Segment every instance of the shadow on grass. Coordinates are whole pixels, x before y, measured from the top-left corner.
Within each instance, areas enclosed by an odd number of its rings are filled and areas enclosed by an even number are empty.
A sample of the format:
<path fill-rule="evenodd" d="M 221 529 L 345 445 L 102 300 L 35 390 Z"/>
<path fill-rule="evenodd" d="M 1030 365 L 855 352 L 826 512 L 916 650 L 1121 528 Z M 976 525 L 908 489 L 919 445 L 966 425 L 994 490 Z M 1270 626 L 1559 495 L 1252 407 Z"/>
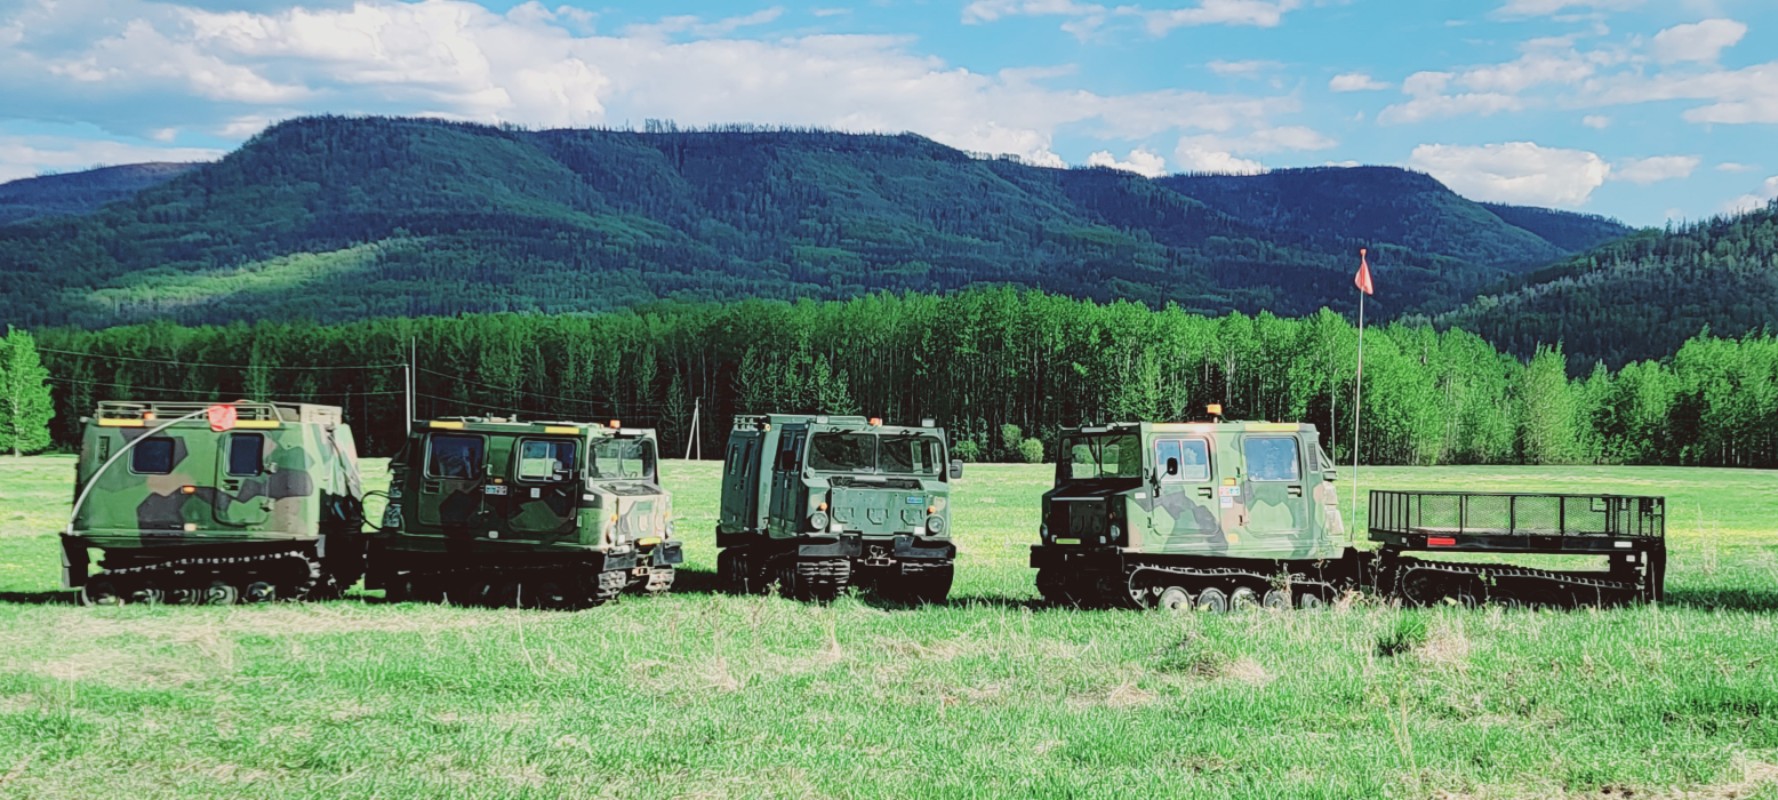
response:
<path fill-rule="evenodd" d="M 72 605 L 74 601 L 74 593 L 67 591 L 41 591 L 37 592 L 0 592 L 0 604 L 29 605 Z"/>
<path fill-rule="evenodd" d="M 1721 589 L 1673 589 L 1666 592 L 1664 605 L 1706 610 L 1713 609 L 1766 612 L 1778 612 L 1778 586 L 1774 590 L 1741 588 Z"/>

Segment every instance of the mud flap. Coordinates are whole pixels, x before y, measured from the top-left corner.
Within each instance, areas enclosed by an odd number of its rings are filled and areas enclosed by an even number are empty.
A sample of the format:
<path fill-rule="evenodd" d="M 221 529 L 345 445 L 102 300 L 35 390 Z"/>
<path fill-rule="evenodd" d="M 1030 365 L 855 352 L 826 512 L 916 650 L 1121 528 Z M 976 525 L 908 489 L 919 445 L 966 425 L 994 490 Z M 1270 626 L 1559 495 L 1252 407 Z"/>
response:
<path fill-rule="evenodd" d="M 89 558 L 85 545 L 77 539 L 62 536 L 62 588 L 77 589 L 86 585 L 89 571 Z"/>

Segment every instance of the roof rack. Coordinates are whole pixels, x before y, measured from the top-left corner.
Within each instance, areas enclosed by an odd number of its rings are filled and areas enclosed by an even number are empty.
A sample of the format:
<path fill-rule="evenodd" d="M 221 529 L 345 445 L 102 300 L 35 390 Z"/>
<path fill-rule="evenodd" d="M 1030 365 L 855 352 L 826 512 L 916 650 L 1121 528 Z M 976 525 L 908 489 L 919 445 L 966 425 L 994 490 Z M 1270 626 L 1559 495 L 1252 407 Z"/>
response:
<path fill-rule="evenodd" d="M 217 402 L 169 401 L 100 401 L 94 419 L 105 420 L 127 420 L 176 419 L 205 409 L 214 405 L 231 405 L 235 407 L 238 419 L 303 423 L 338 424 L 344 419 L 341 407 L 301 403 L 287 403 L 248 401 Z"/>

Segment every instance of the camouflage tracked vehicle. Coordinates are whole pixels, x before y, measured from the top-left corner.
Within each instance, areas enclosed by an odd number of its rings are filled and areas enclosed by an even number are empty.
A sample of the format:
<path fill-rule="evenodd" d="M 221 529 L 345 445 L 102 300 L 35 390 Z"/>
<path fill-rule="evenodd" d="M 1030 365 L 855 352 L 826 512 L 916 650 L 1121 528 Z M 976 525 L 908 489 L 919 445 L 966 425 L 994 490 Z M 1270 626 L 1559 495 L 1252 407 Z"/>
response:
<path fill-rule="evenodd" d="M 751 594 L 776 583 L 785 596 L 806 599 L 831 599 L 851 583 L 874 584 L 880 595 L 910 603 L 940 602 L 950 593 L 955 549 L 950 538 L 948 480 L 960 476 L 960 464 L 948 463 L 944 431 L 929 424 L 923 427 L 882 426 L 881 420 L 850 416 L 768 415 L 737 417 L 728 444 L 717 533 L 719 581 L 731 592 Z"/>
<path fill-rule="evenodd" d="M 391 597 L 479 604 L 571 608 L 599 605 L 630 589 L 654 594 L 669 590 L 683 556 L 681 543 L 673 539 L 669 497 L 658 482 L 656 439 L 652 430 L 572 422 L 528 422 L 496 418 L 452 418 L 419 423 L 392 464 L 388 506 L 382 528 L 373 544 L 367 587 L 388 589 Z"/>
<path fill-rule="evenodd" d="M 62 538 L 65 587 L 79 589 L 81 603 L 164 602 L 231 604 L 236 602 L 331 597 L 357 581 L 363 569 L 362 491 L 353 436 L 338 407 L 244 402 L 220 406 L 175 402 L 105 402 L 86 420 L 77 472 L 75 508 Z M 101 572 L 89 576 L 92 549 L 102 551 Z"/>
<path fill-rule="evenodd" d="M 1360 572 L 1359 553 L 1347 547 L 1334 489 L 1334 470 L 1310 425 L 1249 422 L 1220 423 L 1132 423 L 1080 428 L 1063 435 L 1054 489 L 1043 495 L 1041 541 L 1030 554 L 1040 592 L 1049 602 L 1140 607 L 1195 607 L 1216 612 L 1247 605 L 1313 607 L 1355 584 Z"/>

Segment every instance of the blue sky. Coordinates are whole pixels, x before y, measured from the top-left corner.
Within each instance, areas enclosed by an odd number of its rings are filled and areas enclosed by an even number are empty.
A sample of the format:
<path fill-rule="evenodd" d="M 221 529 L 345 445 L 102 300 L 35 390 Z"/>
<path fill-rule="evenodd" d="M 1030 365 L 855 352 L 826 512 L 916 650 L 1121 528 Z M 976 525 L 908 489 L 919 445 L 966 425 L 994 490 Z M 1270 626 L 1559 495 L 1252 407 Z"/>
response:
<path fill-rule="evenodd" d="M 278 0 L 0 0 L 0 180 L 130 161 L 213 159 L 276 120 L 309 113 L 419 114 L 536 126 L 637 126 L 654 117 L 691 125 L 743 122 L 916 132 L 977 153 L 1010 153 L 1039 164 L 1104 164 L 1141 172 L 1232 171 L 1344 163 L 1403 165 L 1428 172 L 1472 198 L 1582 210 L 1647 225 L 1747 208 L 1778 195 L 1778 4 L 1770 0 L 1498 0 L 1423 2 L 1388 0 L 820 0 L 813 4 L 693 1 L 571 5 L 503 0 L 324 0 L 295 4 Z"/>

